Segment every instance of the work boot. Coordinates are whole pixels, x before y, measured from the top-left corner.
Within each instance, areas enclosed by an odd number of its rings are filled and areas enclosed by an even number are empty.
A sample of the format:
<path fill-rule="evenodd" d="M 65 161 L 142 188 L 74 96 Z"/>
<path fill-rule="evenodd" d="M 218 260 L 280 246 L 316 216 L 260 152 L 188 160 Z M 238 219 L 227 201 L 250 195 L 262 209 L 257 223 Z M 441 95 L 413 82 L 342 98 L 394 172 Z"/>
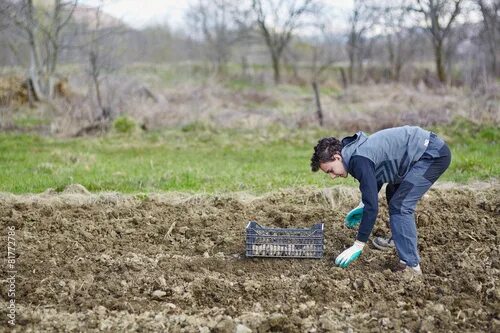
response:
<path fill-rule="evenodd" d="M 421 270 L 420 265 L 418 265 L 415 267 L 408 266 L 404 261 L 400 260 L 391 270 L 396 273 L 399 272 L 407 273 L 405 272 L 411 273 L 415 275 L 422 275 L 422 271 Z"/>
<path fill-rule="evenodd" d="M 376 248 L 380 250 L 385 251 L 391 250 L 395 248 L 395 244 L 392 238 L 377 237 L 373 239 L 372 238 L 372 243 Z"/>

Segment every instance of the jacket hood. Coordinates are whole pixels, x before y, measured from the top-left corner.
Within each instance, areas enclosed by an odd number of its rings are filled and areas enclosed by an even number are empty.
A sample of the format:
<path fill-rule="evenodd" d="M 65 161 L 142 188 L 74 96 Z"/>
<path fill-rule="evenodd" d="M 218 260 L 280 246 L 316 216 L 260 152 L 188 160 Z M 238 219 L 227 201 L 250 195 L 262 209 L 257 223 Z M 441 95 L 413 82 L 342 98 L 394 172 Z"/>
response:
<path fill-rule="evenodd" d="M 349 170 L 349 163 L 352 156 L 360 145 L 361 145 L 369 138 L 364 132 L 360 131 L 352 136 L 346 137 L 341 140 L 343 147 L 341 153 L 342 158 L 344 166 L 347 171 Z"/>

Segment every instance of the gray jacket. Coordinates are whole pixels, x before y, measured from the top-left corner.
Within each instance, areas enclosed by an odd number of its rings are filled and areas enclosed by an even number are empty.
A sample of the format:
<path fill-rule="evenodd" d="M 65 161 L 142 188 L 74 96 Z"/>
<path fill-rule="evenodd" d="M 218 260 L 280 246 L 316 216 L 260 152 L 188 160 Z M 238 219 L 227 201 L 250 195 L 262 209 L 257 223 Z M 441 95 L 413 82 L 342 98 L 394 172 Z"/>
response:
<path fill-rule="evenodd" d="M 420 159 L 429 144 L 430 132 L 417 126 L 404 126 L 393 128 L 385 129 L 368 136 L 361 131 L 350 137 L 347 137 L 342 140 L 344 146 L 341 152 L 345 168 L 349 171 L 349 164 L 351 157 L 358 155 L 365 157 L 372 161 L 374 165 L 377 182 L 380 186 L 385 183 L 392 183 L 396 184 L 400 183 L 413 164 Z"/>

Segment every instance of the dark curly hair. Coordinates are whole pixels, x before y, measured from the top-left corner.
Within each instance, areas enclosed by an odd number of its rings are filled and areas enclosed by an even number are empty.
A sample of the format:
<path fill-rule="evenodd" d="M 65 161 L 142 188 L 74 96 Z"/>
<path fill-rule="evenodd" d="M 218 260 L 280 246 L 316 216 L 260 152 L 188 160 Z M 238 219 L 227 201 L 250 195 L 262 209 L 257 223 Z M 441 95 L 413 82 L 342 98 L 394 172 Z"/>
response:
<path fill-rule="evenodd" d="M 342 146 L 343 148 L 341 141 L 333 137 L 329 137 L 325 138 L 322 138 L 314 148 L 314 152 L 311 159 L 311 168 L 313 172 L 319 171 L 320 163 L 330 162 L 328 161 L 333 161 L 334 154 L 341 154 Z"/>

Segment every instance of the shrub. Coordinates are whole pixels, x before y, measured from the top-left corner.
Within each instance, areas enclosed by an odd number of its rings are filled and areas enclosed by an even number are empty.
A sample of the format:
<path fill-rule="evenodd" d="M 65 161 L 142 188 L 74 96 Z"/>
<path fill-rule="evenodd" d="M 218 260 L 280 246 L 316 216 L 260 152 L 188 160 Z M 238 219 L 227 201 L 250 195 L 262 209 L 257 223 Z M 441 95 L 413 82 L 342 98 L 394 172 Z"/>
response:
<path fill-rule="evenodd" d="M 136 128 L 136 124 L 133 119 L 130 118 L 125 116 L 121 116 L 116 118 L 113 124 L 114 129 L 119 133 L 127 134 L 132 132 Z"/>

